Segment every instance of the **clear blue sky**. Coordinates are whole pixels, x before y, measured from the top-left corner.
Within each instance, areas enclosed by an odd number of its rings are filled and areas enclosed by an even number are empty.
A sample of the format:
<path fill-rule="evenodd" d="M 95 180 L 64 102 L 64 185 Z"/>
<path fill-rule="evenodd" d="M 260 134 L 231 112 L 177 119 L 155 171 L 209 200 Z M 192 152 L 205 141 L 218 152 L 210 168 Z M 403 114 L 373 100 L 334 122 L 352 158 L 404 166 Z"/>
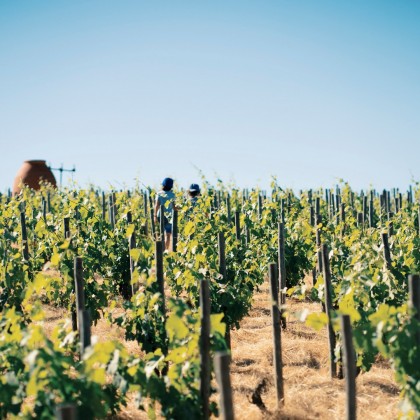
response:
<path fill-rule="evenodd" d="M 0 191 L 7 190 L 24 159 L 45 159 L 54 166 L 76 167 L 75 179 L 81 187 L 91 182 L 103 188 L 133 186 L 136 180 L 156 187 L 164 176 L 173 176 L 182 187 L 199 180 L 197 167 L 214 183 L 216 176 L 244 187 L 268 186 L 271 175 L 277 176 L 280 184 L 297 189 L 333 185 L 342 177 L 356 188 L 373 186 L 406 188 L 411 181 L 420 179 L 420 0 L 367 0 L 188 1 L 70 0 L 0 0 Z"/>

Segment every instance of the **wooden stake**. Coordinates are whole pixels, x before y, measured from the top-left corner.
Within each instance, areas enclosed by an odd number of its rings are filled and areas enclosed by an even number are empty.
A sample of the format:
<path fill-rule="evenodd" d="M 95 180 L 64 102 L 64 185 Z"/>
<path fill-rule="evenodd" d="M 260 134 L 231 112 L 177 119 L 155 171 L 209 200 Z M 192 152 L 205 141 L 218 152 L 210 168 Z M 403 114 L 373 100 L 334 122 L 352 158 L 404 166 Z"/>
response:
<path fill-rule="evenodd" d="M 69 239 L 70 237 L 70 218 L 66 217 L 63 219 L 64 223 L 64 235 L 65 239 Z"/>
<path fill-rule="evenodd" d="M 178 211 L 175 209 L 173 209 L 172 231 L 172 250 L 173 252 L 177 252 L 178 232 Z"/>
<path fill-rule="evenodd" d="M 156 241 L 155 244 L 156 271 L 156 276 L 159 287 L 159 291 L 162 295 L 161 302 L 162 313 L 165 314 L 166 312 L 165 298 L 164 285 L 164 280 L 163 261 L 163 257 L 164 241 Z"/>
<path fill-rule="evenodd" d="M 227 217 L 228 223 L 230 226 L 231 222 L 231 207 L 230 196 L 228 193 L 226 199 Z"/>
<path fill-rule="evenodd" d="M 341 327 L 343 338 L 343 360 L 345 376 L 346 398 L 346 420 L 356 420 L 356 366 L 355 353 L 353 343 L 352 329 L 349 315 L 341 315 Z"/>
<path fill-rule="evenodd" d="M 374 227 L 374 207 L 372 195 L 371 196 L 371 197 L 369 205 L 369 227 Z"/>
<path fill-rule="evenodd" d="M 73 403 L 65 403 L 58 405 L 55 410 L 56 418 L 56 420 L 77 420 L 77 405 Z"/>
<path fill-rule="evenodd" d="M 91 346 L 91 323 L 90 314 L 88 310 L 82 310 L 78 312 L 79 328 L 79 335 L 81 347 L 81 357 L 82 357 L 87 347 Z"/>
<path fill-rule="evenodd" d="M 229 353 L 225 352 L 217 352 L 214 360 L 216 376 L 217 382 L 219 386 L 221 419 L 224 420 L 234 420 L 233 402 L 229 368 L 230 362 L 230 357 Z"/>
<path fill-rule="evenodd" d="M 22 251 L 24 260 L 27 264 L 29 261 L 29 253 L 28 240 L 26 222 L 25 213 L 23 210 L 20 214 L 21 225 L 22 243 L 23 249 Z"/>
<path fill-rule="evenodd" d="M 151 206 L 150 211 L 151 229 L 152 237 L 155 238 L 156 238 L 156 229 L 154 221 L 154 210 Z"/>
<path fill-rule="evenodd" d="M 47 203 L 45 199 L 43 197 L 42 200 L 42 207 L 43 217 L 44 221 L 46 221 L 47 213 Z"/>
<path fill-rule="evenodd" d="M 225 242 L 224 233 L 219 231 L 218 236 L 218 242 L 219 262 L 219 272 L 223 277 L 223 281 L 226 282 L 227 280 L 226 257 L 225 259 Z"/>
<path fill-rule="evenodd" d="M 235 214 L 235 224 L 236 240 L 240 241 L 241 239 L 241 232 L 240 219 L 240 215 L 239 211 L 236 211 Z"/>
<path fill-rule="evenodd" d="M 211 308 L 209 284 L 208 280 L 202 279 L 200 282 L 200 316 L 201 320 L 200 341 L 200 392 L 202 403 L 202 419 L 205 420 L 209 419 L 210 413 L 209 404 L 211 375 L 210 346 L 210 312 Z"/>
<path fill-rule="evenodd" d="M 75 285 L 76 307 L 76 314 L 80 314 L 81 311 L 85 310 L 85 299 L 84 284 L 83 265 L 83 261 L 81 257 L 75 257 L 74 262 L 74 273 Z M 81 319 L 76 317 L 78 327 L 80 333 L 80 325 Z"/>
<path fill-rule="evenodd" d="M 105 192 L 102 192 L 102 216 L 103 220 L 105 220 L 106 214 L 106 201 Z"/>
<path fill-rule="evenodd" d="M 387 269 L 391 271 L 392 269 L 391 256 L 388 238 L 388 234 L 386 233 L 381 233 L 381 236 L 384 249 L 383 253 L 385 262 L 386 262 Z"/>
<path fill-rule="evenodd" d="M 114 213 L 113 196 L 111 193 L 108 198 L 109 202 L 109 209 L 108 207 L 109 213 L 109 219 L 112 231 L 114 229 L 115 225 Z"/>
<path fill-rule="evenodd" d="M 130 234 L 129 243 L 129 260 L 130 268 L 131 288 L 131 296 L 126 296 L 129 297 L 135 295 L 138 290 L 139 287 L 138 283 L 133 284 L 134 262 L 130 251 L 136 248 L 136 237 L 134 229 L 131 235 Z M 128 224 L 132 224 L 132 215 L 131 211 L 127 211 L 127 222 Z M 126 287 L 127 291 L 127 295 L 129 295 L 128 289 L 130 291 L 130 287 Z"/>
<path fill-rule="evenodd" d="M 335 378 L 337 375 L 337 368 L 335 360 L 335 353 L 336 337 L 333 329 L 332 322 L 332 314 L 333 306 L 332 308 L 331 283 L 331 275 L 328 255 L 329 251 L 327 245 L 323 244 L 322 246 L 323 266 L 323 274 L 325 285 L 325 309 L 328 319 L 328 332 L 329 342 L 330 364 L 330 374 L 331 378 Z"/>
<path fill-rule="evenodd" d="M 287 287 L 286 276 L 285 253 L 285 241 L 284 224 L 279 222 L 278 227 L 278 255 L 279 277 L 278 277 L 280 297 L 280 302 L 281 306 L 286 305 L 286 295 L 285 291 Z M 286 329 L 286 319 L 284 315 L 284 311 L 282 308 L 280 309 L 281 321 L 283 329 Z"/>
<path fill-rule="evenodd" d="M 417 321 L 420 322 L 420 275 L 416 274 L 417 275 L 409 275 L 408 281 L 409 287 L 409 306 L 416 311 L 414 316 Z M 416 337 L 417 339 L 417 346 L 420 347 L 420 331 L 417 331 Z"/>
<path fill-rule="evenodd" d="M 165 241 L 165 209 L 164 205 L 160 205 L 160 227 L 160 239 L 163 241 Z"/>
<path fill-rule="evenodd" d="M 277 400 L 277 406 L 279 407 L 284 404 L 284 390 L 283 386 L 282 363 L 281 333 L 280 316 L 277 283 L 277 267 L 275 263 L 270 263 L 269 266 L 270 291 L 272 304 L 271 307 L 271 311 L 273 327 L 273 354 L 274 372 Z"/>

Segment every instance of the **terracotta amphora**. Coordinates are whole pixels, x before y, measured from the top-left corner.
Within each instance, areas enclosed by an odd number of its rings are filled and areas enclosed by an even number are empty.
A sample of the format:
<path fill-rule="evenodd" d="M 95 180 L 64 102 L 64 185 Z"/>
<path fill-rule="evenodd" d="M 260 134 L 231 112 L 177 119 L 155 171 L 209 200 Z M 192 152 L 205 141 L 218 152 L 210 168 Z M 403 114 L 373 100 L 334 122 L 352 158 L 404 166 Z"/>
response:
<path fill-rule="evenodd" d="M 47 165 L 45 160 L 26 160 L 20 168 L 14 180 L 13 189 L 13 194 L 19 194 L 21 190 L 22 183 L 28 186 L 33 189 L 38 190 L 40 189 L 40 181 L 49 183 L 56 188 L 56 180 L 53 174 Z"/>

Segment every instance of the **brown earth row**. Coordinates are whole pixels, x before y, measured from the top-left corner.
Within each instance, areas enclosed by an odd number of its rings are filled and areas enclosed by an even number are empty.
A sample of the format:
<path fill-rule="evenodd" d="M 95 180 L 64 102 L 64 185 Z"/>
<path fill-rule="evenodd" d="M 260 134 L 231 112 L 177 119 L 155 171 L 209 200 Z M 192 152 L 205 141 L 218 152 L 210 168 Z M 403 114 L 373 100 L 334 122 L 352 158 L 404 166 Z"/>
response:
<path fill-rule="evenodd" d="M 231 334 L 232 346 L 231 379 L 233 392 L 235 418 L 256 420 L 275 419 L 345 419 L 345 396 L 344 381 L 337 379 L 331 380 L 329 373 L 328 346 L 326 329 L 317 332 L 305 325 L 300 319 L 300 315 L 303 311 L 312 312 L 321 310 L 318 303 L 289 300 L 287 304 L 287 329 L 282 332 L 282 352 L 285 399 L 284 406 L 278 410 L 274 383 L 272 327 L 268 283 L 265 283 L 255 295 L 253 305 L 249 315 L 242 320 L 239 330 L 233 330 Z M 398 417 L 399 389 L 394 380 L 394 374 L 389 364 L 379 360 L 370 371 L 359 375 L 357 379 L 357 416 L 361 419 L 393 419 Z M 117 339 L 123 341 L 130 352 L 141 354 L 137 343 L 125 341 L 123 331 L 116 327 L 112 327 L 104 320 L 100 320 L 91 332 L 99 340 Z M 136 409 L 134 399 L 114 418 L 123 419 L 147 419 L 146 413 Z M 63 310 L 48 308 L 45 329 L 50 331 L 58 320 L 66 316 Z"/>

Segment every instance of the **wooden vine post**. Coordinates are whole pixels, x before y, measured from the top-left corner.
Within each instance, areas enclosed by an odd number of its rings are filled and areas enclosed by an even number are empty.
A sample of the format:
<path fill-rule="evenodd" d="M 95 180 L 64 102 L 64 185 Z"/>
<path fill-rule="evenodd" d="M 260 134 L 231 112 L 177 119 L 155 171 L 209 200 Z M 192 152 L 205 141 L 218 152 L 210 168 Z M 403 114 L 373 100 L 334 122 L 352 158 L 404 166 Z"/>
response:
<path fill-rule="evenodd" d="M 165 209 L 164 205 L 160 205 L 160 210 L 159 214 L 160 214 L 159 218 L 160 226 L 160 240 L 164 242 L 165 244 Z"/>
<path fill-rule="evenodd" d="M 143 199 L 144 213 L 145 221 L 144 225 L 143 230 L 144 235 L 148 236 L 148 215 L 149 217 L 148 208 L 148 201 L 147 192 L 144 192 L 143 195 Z"/>
<path fill-rule="evenodd" d="M 174 207 L 173 211 L 172 228 L 172 251 L 175 252 L 177 251 L 178 233 L 178 212 Z"/>
<path fill-rule="evenodd" d="M 225 241 L 224 232 L 219 232 L 218 235 L 218 242 L 219 264 L 219 274 L 221 274 L 223 278 L 223 282 L 227 282 L 227 271 L 226 262 Z M 229 349 L 231 349 L 231 342 L 230 331 L 228 326 L 226 326 L 226 332 L 225 337 L 226 343 Z"/>
<path fill-rule="evenodd" d="M 130 267 L 131 289 L 131 296 L 135 295 L 138 290 L 139 285 L 137 284 L 139 283 L 133 283 L 134 263 L 134 261 L 131 254 L 131 251 L 136 248 L 136 237 L 134 229 L 131 235 L 130 234 L 129 243 L 129 261 Z M 128 224 L 132 224 L 132 215 L 131 211 L 127 211 L 127 222 Z M 130 290 L 129 286 L 126 291 Z"/>
<path fill-rule="evenodd" d="M 224 233 L 219 231 L 218 236 L 218 244 L 219 270 L 219 274 L 221 274 L 223 278 L 223 281 L 226 282 L 227 280 L 226 258 L 225 255 L 225 240 Z"/>
<path fill-rule="evenodd" d="M 227 218 L 227 219 L 229 226 L 231 223 L 231 205 L 230 196 L 231 195 L 227 194 L 226 199 Z"/>
<path fill-rule="evenodd" d="M 25 216 L 25 212 L 21 210 L 20 217 L 21 224 L 22 244 L 22 251 L 24 260 L 27 264 L 29 261 L 29 251 L 28 240 L 26 222 Z"/>
<path fill-rule="evenodd" d="M 410 275 L 408 279 L 409 291 L 409 307 L 415 310 L 414 318 L 420 323 L 420 275 L 416 274 L 414 275 Z M 416 338 L 417 342 L 417 346 L 420 347 L 420 331 L 417 331 Z"/>
<path fill-rule="evenodd" d="M 118 208 L 116 202 L 116 193 L 114 190 L 112 193 L 112 201 L 113 205 L 112 209 L 113 217 L 113 221 L 114 225 L 115 225 L 117 214 Z"/>
<path fill-rule="evenodd" d="M 277 286 L 278 282 L 277 271 L 277 265 L 274 263 L 270 263 L 269 266 L 270 293 L 271 297 L 271 311 L 273 327 L 273 353 L 274 373 L 277 401 L 277 408 L 284 404 L 284 389 L 283 384 L 282 361 L 281 331 L 281 318 L 279 308 L 279 299 Z"/>
<path fill-rule="evenodd" d="M 373 196 L 373 192 L 371 192 L 371 196 L 369 204 L 369 226 L 370 228 L 374 227 L 374 207 Z"/>
<path fill-rule="evenodd" d="M 240 217 L 240 213 L 241 212 L 237 211 L 235 213 L 235 224 L 236 240 L 240 241 L 241 239 L 241 234 Z"/>
<path fill-rule="evenodd" d="M 161 306 L 162 312 L 165 316 L 166 310 L 165 298 L 164 285 L 164 281 L 163 260 L 163 256 L 164 242 L 159 240 L 155 242 L 155 248 L 156 270 L 156 276 L 159 288 L 159 292 L 161 293 Z"/>
<path fill-rule="evenodd" d="M 80 320 L 79 315 L 81 311 L 85 310 L 85 301 L 84 284 L 83 265 L 83 261 L 81 257 L 75 257 L 74 262 L 74 274 L 75 288 L 76 306 L 75 310 L 76 318 L 76 325 L 80 330 Z M 73 326 L 73 330 L 77 330 Z"/>
<path fill-rule="evenodd" d="M 64 403 L 59 405 L 58 405 L 55 410 L 56 420 L 77 420 L 77 405 L 73 403 Z"/>
<path fill-rule="evenodd" d="M 65 239 L 69 239 L 70 237 L 70 219 L 69 217 L 65 217 L 63 220 L 64 224 L 64 235 Z"/>
<path fill-rule="evenodd" d="M 418 234 L 420 237 L 420 206 L 419 204 L 417 217 L 418 223 Z"/>
<path fill-rule="evenodd" d="M 91 319 L 90 314 L 88 310 L 82 310 L 78 312 L 79 328 L 79 333 L 81 348 L 81 355 L 82 357 L 87 347 L 91 346 Z"/>
<path fill-rule="evenodd" d="M 154 219 L 154 210 L 151 206 L 150 210 L 150 214 L 151 230 L 152 236 L 155 240 L 156 238 L 156 229 Z"/>
<path fill-rule="evenodd" d="M 344 235 L 346 228 L 346 218 L 345 209 L 345 205 L 346 204 L 342 203 L 340 205 L 340 219 L 342 226 L 341 234 Z"/>
<path fill-rule="evenodd" d="M 394 234 L 394 227 L 392 219 L 394 215 L 393 212 L 388 212 L 388 233 L 389 237 L 393 236 Z"/>
<path fill-rule="evenodd" d="M 334 192 L 333 194 L 330 190 L 330 220 L 333 220 L 335 216 L 335 199 Z"/>
<path fill-rule="evenodd" d="M 280 221 L 281 223 L 285 223 L 285 201 L 282 197 L 282 199 L 280 199 Z"/>
<path fill-rule="evenodd" d="M 334 330 L 332 324 L 332 309 L 331 282 L 331 275 L 328 255 L 329 251 L 327 245 L 323 243 L 322 247 L 323 265 L 323 274 L 325 285 L 325 309 L 328 319 L 328 334 L 329 342 L 330 364 L 330 372 L 331 378 L 337 377 L 337 368 L 335 360 L 335 354 L 336 338 Z"/>
<path fill-rule="evenodd" d="M 200 317 L 201 321 L 200 340 L 200 392 L 202 404 L 202 420 L 208 420 L 210 415 L 209 401 L 210 393 L 211 371 L 210 348 L 210 311 L 211 309 L 209 283 L 207 279 L 202 279 L 200 282 Z"/>
<path fill-rule="evenodd" d="M 146 190 L 143 194 L 143 200 L 144 212 L 144 216 L 147 220 L 148 214 L 149 216 L 148 209 L 148 198 Z"/>
<path fill-rule="evenodd" d="M 242 208 L 244 208 L 247 200 L 247 196 L 246 191 L 244 188 L 242 191 L 242 201 L 241 199 L 242 204 Z M 236 205 L 239 206 L 238 202 L 237 201 L 236 199 Z"/>
<path fill-rule="evenodd" d="M 389 244 L 388 238 L 388 234 L 386 233 L 381 233 L 381 236 L 384 249 L 383 248 L 384 259 L 386 263 L 387 268 L 390 272 L 392 270 L 392 266 L 390 249 Z"/>
<path fill-rule="evenodd" d="M 322 259 L 321 240 L 321 229 L 320 225 L 322 224 L 322 217 L 320 211 L 320 201 L 319 197 L 317 197 L 316 202 L 316 236 L 317 258 L 317 269 L 318 273 L 322 273 L 323 268 L 322 267 Z"/>
<path fill-rule="evenodd" d="M 364 221 L 364 216 L 362 212 L 358 212 L 357 215 L 357 225 L 358 227 L 363 229 Z"/>
<path fill-rule="evenodd" d="M 365 194 L 363 197 L 363 205 L 362 209 L 363 215 L 363 224 L 365 224 L 365 221 L 367 217 L 368 213 L 368 198 Z"/>
<path fill-rule="evenodd" d="M 42 199 L 42 209 L 43 217 L 44 221 L 46 221 L 47 213 L 47 203 L 44 197 Z"/>
<path fill-rule="evenodd" d="M 349 315 L 341 315 L 341 329 L 343 337 L 343 360 L 345 377 L 346 399 L 346 420 L 356 420 L 356 364 L 355 353 L 353 343 L 353 337 L 351 323 Z"/>
<path fill-rule="evenodd" d="M 153 199 L 152 198 L 151 194 L 148 195 L 149 205 L 150 209 L 153 209 L 154 207 Z M 145 215 L 146 217 L 146 214 Z M 153 220 L 153 217 L 152 218 Z"/>
<path fill-rule="evenodd" d="M 260 221 L 262 218 L 262 206 L 263 208 L 262 197 L 260 193 L 258 195 L 258 217 Z"/>
<path fill-rule="evenodd" d="M 77 327 L 79 332 L 79 336 L 81 348 L 81 358 L 84 353 L 86 348 L 91 345 L 91 328 L 90 330 L 91 320 L 89 311 L 85 309 L 84 275 L 83 274 L 83 261 L 81 257 L 76 257 L 74 260 L 74 273 L 75 285 L 76 305 L 77 323 Z M 74 323 L 74 317 L 73 320 Z M 74 324 L 73 327 L 74 330 Z"/>
<path fill-rule="evenodd" d="M 234 420 L 233 402 L 230 375 L 230 356 L 228 352 L 217 352 L 214 359 L 215 370 L 217 382 L 219 386 L 221 419 L 224 420 Z"/>
<path fill-rule="evenodd" d="M 279 266 L 278 275 L 278 279 L 280 299 L 280 315 L 282 327 L 284 329 L 286 329 L 286 319 L 284 315 L 284 309 L 282 308 L 286 303 L 286 295 L 285 291 L 287 286 L 286 281 L 286 276 L 285 253 L 285 242 L 284 223 L 280 222 L 278 225 L 278 268 Z"/>
<path fill-rule="evenodd" d="M 50 213 L 52 209 L 51 202 L 51 196 L 49 191 L 47 194 L 47 212 Z"/>
<path fill-rule="evenodd" d="M 108 198 L 109 200 L 109 219 L 112 231 L 114 229 L 115 225 L 115 218 L 114 207 L 113 198 L 113 194 L 110 194 Z"/>
<path fill-rule="evenodd" d="M 106 214 L 106 201 L 105 192 L 102 192 L 102 219 L 105 220 Z"/>
<path fill-rule="evenodd" d="M 313 205 L 311 205 L 310 208 L 310 218 L 309 222 L 312 227 L 315 226 L 316 222 L 315 214 L 315 210 Z"/>

